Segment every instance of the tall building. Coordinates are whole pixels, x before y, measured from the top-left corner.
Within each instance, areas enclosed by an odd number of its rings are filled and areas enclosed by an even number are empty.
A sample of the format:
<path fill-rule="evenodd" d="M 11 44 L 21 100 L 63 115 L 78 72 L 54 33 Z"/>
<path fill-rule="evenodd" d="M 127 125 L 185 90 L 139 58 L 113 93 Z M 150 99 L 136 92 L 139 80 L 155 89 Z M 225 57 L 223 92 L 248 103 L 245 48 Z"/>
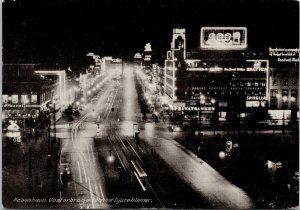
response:
<path fill-rule="evenodd" d="M 33 73 L 41 68 L 39 64 L 7 64 L 3 66 L 3 81 L 2 104 L 2 120 L 6 121 L 10 119 L 19 120 L 23 120 L 30 121 L 39 117 L 41 111 L 47 109 L 48 104 L 55 96 L 57 92 L 58 86 L 55 80 Z"/>
<path fill-rule="evenodd" d="M 250 115 L 258 108 L 276 107 L 281 108 L 282 103 L 286 103 L 286 108 L 296 107 L 298 110 L 298 75 L 299 61 L 294 63 L 279 70 L 277 65 L 275 68 L 274 63 L 270 64 L 269 58 L 269 54 L 263 51 L 260 52 L 252 51 L 247 47 L 247 29 L 244 27 L 201 27 L 200 47 L 195 49 L 186 49 L 185 29 L 174 29 L 170 51 L 167 52 L 167 58 L 165 61 L 165 93 L 172 101 L 172 107 L 174 112 L 183 113 L 186 115 L 197 116 L 200 111 L 208 114 L 202 114 L 203 120 L 208 122 L 214 112 L 218 112 L 219 118 L 225 120 L 228 114 L 240 115 L 245 116 Z M 279 88 L 274 88 L 274 85 Z"/>

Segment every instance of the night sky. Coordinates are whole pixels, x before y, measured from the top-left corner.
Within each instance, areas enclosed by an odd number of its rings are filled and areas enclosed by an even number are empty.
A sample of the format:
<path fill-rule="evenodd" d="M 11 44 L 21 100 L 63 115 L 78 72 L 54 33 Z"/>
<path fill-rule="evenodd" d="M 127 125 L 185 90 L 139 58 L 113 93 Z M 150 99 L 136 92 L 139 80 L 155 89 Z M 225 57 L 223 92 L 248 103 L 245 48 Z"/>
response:
<path fill-rule="evenodd" d="M 261 49 L 265 50 L 269 47 L 290 47 L 295 48 L 299 46 L 299 5 L 297 1 L 261 1 L 193 0 L 71 0 L 5 0 L 2 5 L 3 15 L 3 63 L 34 62 L 53 62 L 62 58 L 70 62 L 84 56 L 89 52 L 101 55 L 110 55 L 115 57 L 132 58 L 134 53 L 143 51 L 145 43 L 150 42 L 157 58 L 162 57 L 170 47 L 173 28 L 178 27 L 186 28 L 188 48 L 199 47 L 200 37 L 200 28 L 204 26 L 244 26 L 248 28 L 248 45 L 250 49 Z"/>

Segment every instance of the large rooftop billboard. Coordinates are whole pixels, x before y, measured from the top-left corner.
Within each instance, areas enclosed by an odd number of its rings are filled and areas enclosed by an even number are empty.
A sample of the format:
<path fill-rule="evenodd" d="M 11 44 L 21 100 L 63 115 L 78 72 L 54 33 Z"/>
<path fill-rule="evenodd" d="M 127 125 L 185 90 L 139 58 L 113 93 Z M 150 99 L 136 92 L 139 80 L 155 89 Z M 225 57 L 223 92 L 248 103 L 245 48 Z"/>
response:
<path fill-rule="evenodd" d="M 213 50 L 239 50 L 246 49 L 247 47 L 247 28 L 245 27 L 202 27 L 201 29 L 200 46 L 202 49 Z"/>

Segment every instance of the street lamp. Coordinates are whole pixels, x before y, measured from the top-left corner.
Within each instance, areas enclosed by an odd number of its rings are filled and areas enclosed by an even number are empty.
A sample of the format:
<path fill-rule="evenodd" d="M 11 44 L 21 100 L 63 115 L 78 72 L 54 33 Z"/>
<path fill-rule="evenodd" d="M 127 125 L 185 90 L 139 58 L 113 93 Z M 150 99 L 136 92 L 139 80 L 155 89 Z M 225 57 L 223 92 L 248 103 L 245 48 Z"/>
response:
<path fill-rule="evenodd" d="M 217 119 L 216 120 L 217 116 L 215 115 L 217 115 L 216 111 L 216 107 L 215 106 L 216 101 L 213 97 L 211 100 L 211 104 L 213 105 L 214 109 L 212 117 L 211 123 L 213 127 L 213 137 L 215 140 L 216 125 L 217 127 L 216 123 Z"/>
<path fill-rule="evenodd" d="M 135 126 L 137 126 L 137 124 L 133 124 L 133 137 L 135 137 Z"/>
<path fill-rule="evenodd" d="M 24 102 L 24 135 L 25 137 L 26 127 L 26 105 L 28 102 L 28 101 L 24 95 L 24 99 L 23 97 L 24 101 L 23 104 Z M 30 141 L 30 138 L 29 139 Z"/>
<path fill-rule="evenodd" d="M 56 107 L 55 106 L 56 102 L 57 101 L 53 100 L 53 122 L 54 120 L 53 124 L 54 130 L 53 129 L 54 134 L 53 138 L 54 136 L 54 142 L 56 142 Z"/>
<path fill-rule="evenodd" d="M 285 103 L 286 103 L 288 99 L 287 96 L 283 96 L 282 99 L 284 103 L 282 106 L 283 110 L 283 114 L 282 125 L 282 135 L 285 135 Z"/>
<path fill-rule="evenodd" d="M 201 119 L 202 113 L 201 106 L 202 108 L 201 104 L 202 106 L 205 102 L 205 96 L 204 95 L 200 95 L 200 102 L 199 117 L 199 132 L 200 130 L 199 134 L 201 134 Z"/>

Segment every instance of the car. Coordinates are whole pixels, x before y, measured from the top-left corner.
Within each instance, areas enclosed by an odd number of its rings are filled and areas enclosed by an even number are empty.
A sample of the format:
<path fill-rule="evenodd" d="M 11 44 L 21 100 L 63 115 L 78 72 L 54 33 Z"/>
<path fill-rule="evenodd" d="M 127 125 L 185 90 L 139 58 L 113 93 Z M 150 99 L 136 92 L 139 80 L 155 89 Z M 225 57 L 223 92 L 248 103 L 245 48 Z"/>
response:
<path fill-rule="evenodd" d="M 63 178 L 70 178 L 72 173 L 71 174 L 70 164 L 68 163 L 61 163 L 59 169 L 60 167 L 60 176 Z"/>

